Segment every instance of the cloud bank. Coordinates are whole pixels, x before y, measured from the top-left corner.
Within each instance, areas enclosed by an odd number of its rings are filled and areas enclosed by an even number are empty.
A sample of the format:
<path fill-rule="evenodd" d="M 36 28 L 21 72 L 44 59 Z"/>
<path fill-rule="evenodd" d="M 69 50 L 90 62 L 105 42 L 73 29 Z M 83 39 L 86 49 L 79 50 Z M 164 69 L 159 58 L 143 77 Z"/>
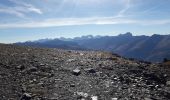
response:
<path fill-rule="evenodd" d="M 41 21 L 26 22 L 22 23 L 14 23 L 0 24 L 0 28 L 2 29 L 11 28 L 36 28 L 51 27 L 62 26 L 66 26 L 83 25 L 107 25 L 112 24 L 110 25 L 123 24 L 130 24 L 147 25 L 156 25 L 169 24 L 170 22 L 170 20 L 140 20 L 129 19 L 125 19 L 110 17 L 94 17 L 90 18 L 65 18 L 49 19 Z"/>

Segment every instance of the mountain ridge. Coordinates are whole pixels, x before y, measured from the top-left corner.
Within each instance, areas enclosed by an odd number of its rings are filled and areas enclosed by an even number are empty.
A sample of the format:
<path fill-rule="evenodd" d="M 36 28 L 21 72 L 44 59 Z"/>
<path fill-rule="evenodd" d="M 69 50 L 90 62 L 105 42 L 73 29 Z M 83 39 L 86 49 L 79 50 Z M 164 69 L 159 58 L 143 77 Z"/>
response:
<path fill-rule="evenodd" d="M 119 36 L 95 36 L 89 35 L 80 37 L 70 38 L 62 38 L 52 39 L 42 40 L 44 41 L 40 40 L 29 42 L 30 43 L 29 45 L 25 42 L 26 43 L 16 43 L 14 44 L 21 45 L 33 46 L 31 45 L 33 44 L 35 46 L 55 48 L 69 49 L 80 50 L 86 49 L 87 50 L 99 50 L 112 52 L 128 58 L 132 58 L 154 62 L 163 62 L 161 61 L 165 58 L 170 58 L 170 46 L 169 48 L 170 42 L 170 35 L 162 35 L 154 34 L 151 36 L 147 36 L 143 35 L 139 36 L 133 36 L 132 33 L 128 32 L 127 33 L 118 35 Z M 60 41 L 62 45 L 58 45 L 60 44 Z M 59 41 L 54 41 L 57 40 Z M 33 43 L 38 43 L 36 44 Z"/>

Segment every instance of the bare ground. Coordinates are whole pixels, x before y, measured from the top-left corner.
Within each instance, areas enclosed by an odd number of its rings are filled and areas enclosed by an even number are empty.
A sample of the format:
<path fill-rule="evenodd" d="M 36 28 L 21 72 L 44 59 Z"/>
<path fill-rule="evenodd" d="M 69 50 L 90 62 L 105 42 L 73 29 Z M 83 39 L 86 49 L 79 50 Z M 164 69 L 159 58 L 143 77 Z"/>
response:
<path fill-rule="evenodd" d="M 170 66 L 167 64 L 153 64 L 145 62 L 126 59 L 116 55 L 107 52 L 93 51 L 79 51 L 69 50 L 51 49 L 41 48 L 21 47 L 17 46 L 0 44 L 0 100 L 170 100 Z"/>

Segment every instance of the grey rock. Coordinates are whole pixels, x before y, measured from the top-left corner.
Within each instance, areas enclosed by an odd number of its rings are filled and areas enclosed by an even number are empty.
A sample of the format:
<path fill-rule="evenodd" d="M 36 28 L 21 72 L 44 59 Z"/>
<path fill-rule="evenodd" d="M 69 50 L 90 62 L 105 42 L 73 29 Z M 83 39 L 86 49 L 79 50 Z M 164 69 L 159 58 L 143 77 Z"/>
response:
<path fill-rule="evenodd" d="M 118 100 L 118 98 L 111 98 L 111 100 Z"/>
<path fill-rule="evenodd" d="M 81 71 L 77 68 L 73 70 L 72 73 L 72 74 L 77 76 L 81 74 Z"/>
<path fill-rule="evenodd" d="M 146 98 L 148 97 L 144 98 L 144 100 L 153 100 L 150 98 Z"/>
<path fill-rule="evenodd" d="M 25 66 L 23 65 L 20 65 L 16 66 L 16 69 L 20 69 L 21 70 L 25 69 Z"/>
<path fill-rule="evenodd" d="M 167 81 L 166 84 L 168 86 L 170 86 L 170 81 Z"/>
<path fill-rule="evenodd" d="M 91 99 L 94 100 L 98 100 L 98 97 L 96 96 L 92 96 Z"/>
<path fill-rule="evenodd" d="M 91 68 L 88 68 L 84 70 L 87 71 L 89 73 L 96 73 L 95 69 Z"/>
<path fill-rule="evenodd" d="M 28 71 L 33 72 L 37 71 L 37 68 L 35 67 L 30 67 L 28 70 Z"/>
<path fill-rule="evenodd" d="M 32 96 L 30 94 L 26 93 L 24 93 L 21 98 L 20 100 L 31 100 Z"/>

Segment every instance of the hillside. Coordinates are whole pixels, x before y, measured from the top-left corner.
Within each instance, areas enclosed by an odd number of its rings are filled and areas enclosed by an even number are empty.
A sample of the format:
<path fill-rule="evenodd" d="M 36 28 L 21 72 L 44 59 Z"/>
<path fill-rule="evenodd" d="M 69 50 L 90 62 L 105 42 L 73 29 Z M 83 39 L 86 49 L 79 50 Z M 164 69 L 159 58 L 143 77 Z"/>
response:
<path fill-rule="evenodd" d="M 162 62 L 164 58 L 166 58 L 170 59 L 170 35 L 159 35 L 155 34 L 151 36 L 133 36 L 132 33 L 129 32 L 125 34 L 121 34 L 117 36 L 97 36 L 95 37 L 90 35 L 88 36 L 77 37 L 72 39 L 68 38 L 62 38 L 51 40 L 42 40 L 44 41 L 40 40 L 34 42 L 16 43 L 18 45 L 24 45 L 38 47 L 58 48 L 70 49 L 75 50 L 100 50 L 107 51 L 111 52 L 116 53 L 124 57 L 131 58 L 153 62 Z"/>
<path fill-rule="evenodd" d="M 149 63 L 126 59 L 116 55 L 106 52 L 86 51 L 64 50 L 58 49 L 36 48 L 8 45 L 0 44 L 0 94 L 1 100 L 170 100 L 170 66 L 167 64 L 153 64 Z"/>

